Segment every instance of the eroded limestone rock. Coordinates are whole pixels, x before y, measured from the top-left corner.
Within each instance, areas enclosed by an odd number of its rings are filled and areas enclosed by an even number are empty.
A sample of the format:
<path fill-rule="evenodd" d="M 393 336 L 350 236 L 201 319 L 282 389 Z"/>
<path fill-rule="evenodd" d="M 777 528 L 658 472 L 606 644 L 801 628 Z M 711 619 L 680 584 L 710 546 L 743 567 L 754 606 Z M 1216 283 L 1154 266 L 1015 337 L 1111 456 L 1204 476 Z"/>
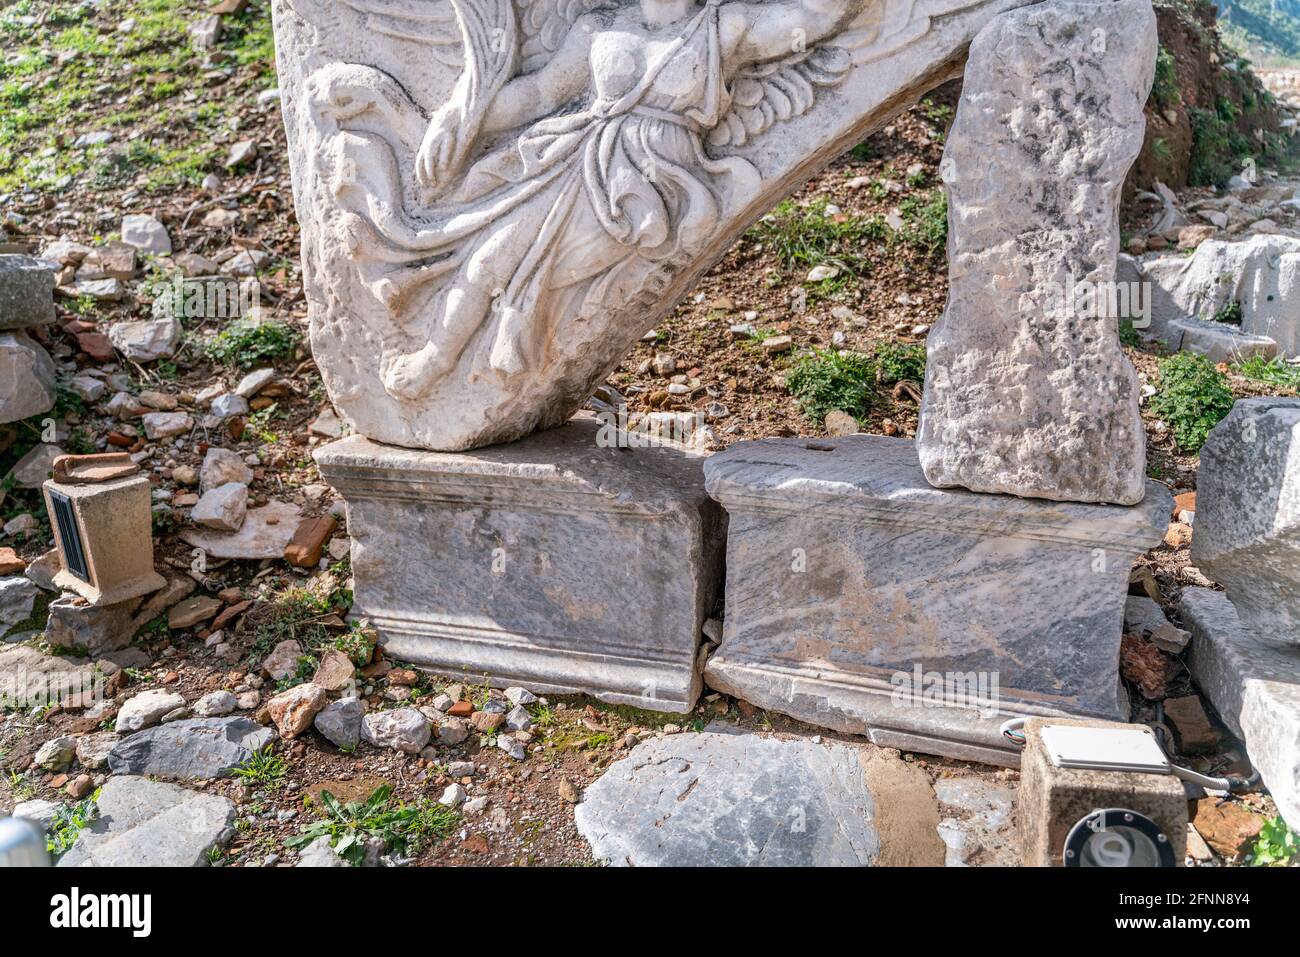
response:
<path fill-rule="evenodd" d="M 1192 561 L 1225 588 L 1244 625 L 1264 637 L 1300 645 L 1300 398 L 1258 397 L 1236 401 L 1231 412 L 1211 432 L 1201 452 Z"/>
<path fill-rule="evenodd" d="M 1114 282 L 1119 241 L 1118 209 L 1123 180 L 1144 139 L 1143 107 L 1152 84 L 1157 28 L 1149 0 L 1122 0 L 1112 3 L 1065 2 L 1036 5 L 996 17 L 972 43 L 962 96 L 941 167 L 949 195 L 949 304 L 928 340 L 928 364 L 917 447 L 927 480 L 934 485 L 1059 500 L 1137 504 L 1145 493 L 1145 449 L 1136 373 L 1120 349 L 1114 311 L 1087 296 Z"/>

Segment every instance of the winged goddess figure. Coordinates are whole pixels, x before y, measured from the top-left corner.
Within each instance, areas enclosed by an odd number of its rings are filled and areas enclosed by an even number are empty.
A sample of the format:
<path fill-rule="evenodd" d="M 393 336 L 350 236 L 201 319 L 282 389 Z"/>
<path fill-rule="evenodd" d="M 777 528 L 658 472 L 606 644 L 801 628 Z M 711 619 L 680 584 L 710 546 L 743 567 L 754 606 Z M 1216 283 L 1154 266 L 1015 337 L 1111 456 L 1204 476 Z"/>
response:
<path fill-rule="evenodd" d="M 374 67 L 335 63 L 322 68 L 308 83 L 314 117 L 338 174 L 331 188 L 347 215 L 342 226 L 363 280 L 394 320 L 378 370 L 383 387 L 397 400 L 419 400 L 465 363 L 465 376 L 497 376 L 505 389 L 512 377 L 538 362 L 561 323 L 579 323 L 634 296 L 654 270 L 699 256 L 732 214 L 760 194 L 761 180 L 754 165 L 733 152 L 777 123 L 811 109 L 818 89 L 838 84 L 855 62 L 881 55 L 928 27 L 926 5 L 947 13 L 973 0 L 353 0 L 339 0 L 378 32 L 427 42 L 431 56 L 463 67 L 448 102 L 426 115 L 394 79 Z"/>

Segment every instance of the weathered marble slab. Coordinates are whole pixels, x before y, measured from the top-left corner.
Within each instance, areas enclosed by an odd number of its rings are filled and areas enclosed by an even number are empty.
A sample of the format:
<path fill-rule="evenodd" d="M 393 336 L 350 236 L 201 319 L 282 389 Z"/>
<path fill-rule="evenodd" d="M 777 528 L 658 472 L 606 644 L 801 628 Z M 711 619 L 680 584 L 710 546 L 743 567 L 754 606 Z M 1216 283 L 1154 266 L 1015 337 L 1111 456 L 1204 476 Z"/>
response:
<path fill-rule="evenodd" d="M 1128 707 L 1116 673 L 1127 582 L 1133 556 L 1160 541 L 1172 503 L 1165 488 L 1152 482 L 1140 507 L 1053 502 L 932 488 L 925 480 L 911 441 L 857 434 L 832 440 L 776 439 L 738 443 L 705 463 L 707 488 L 729 513 L 725 620 L 722 644 L 706 665 L 706 682 L 712 687 L 817 725 L 868 735 L 878 744 L 995 762 L 1014 763 L 997 729 L 1006 716 L 1074 714 L 1126 720 Z"/>
<path fill-rule="evenodd" d="M 322 474 L 347 499 L 356 610 L 379 630 L 388 656 L 444 672 L 550 692 L 587 692 L 607 701 L 681 713 L 693 706 L 701 684 L 697 660 L 701 627 L 720 585 L 725 516 L 704 491 L 702 457 L 676 449 L 599 447 L 596 422 L 583 416 L 562 427 L 512 443 L 464 454 L 434 453 L 384 446 L 355 435 L 315 452 Z"/>
<path fill-rule="evenodd" d="M 594 856 L 615 866 L 871 866 L 879 855 L 880 838 L 874 825 L 874 800 L 865 783 L 857 749 L 844 746 L 719 733 L 681 734 L 643 743 L 590 786 L 575 813 L 578 830 L 591 843 Z"/>
<path fill-rule="evenodd" d="M 687 0 L 273 0 L 277 60 L 303 252 L 313 351 L 334 404 L 361 435 L 403 446 L 458 450 L 505 441 L 566 421 L 642 336 L 683 297 L 744 229 L 802 182 L 938 84 L 958 74 L 970 40 L 991 17 L 1026 0 Z"/>
<path fill-rule="evenodd" d="M 971 43 L 961 99 L 940 166 L 949 196 L 949 297 L 946 311 L 931 333 L 917 445 L 926 477 L 933 485 L 1057 500 L 1138 504 L 1145 496 L 1145 438 L 1139 411 L 1137 374 L 1120 348 L 1117 319 L 1133 316 L 1134 290 L 1115 287 L 1121 187 L 1144 139 L 1144 105 L 1151 87 L 1157 47 L 1155 17 L 1149 0 L 1108 2 L 1052 2 L 1014 10 L 994 18 Z"/>
<path fill-rule="evenodd" d="M 1177 606 L 1186 626 L 1193 633 L 1188 664 L 1197 685 L 1206 694 L 1227 726 L 1244 742 L 1251 761 L 1275 800 L 1281 815 L 1293 829 L 1300 828 L 1300 647 L 1256 632 L 1244 625 L 1232 603 L 1224 593 L 1198 588 L 1184 589 Z"/>
<path fill-rule="evenodd" d="M 1246 626 L 1260 635 L 1300 647 L 1300 398 L 1256 397 L 1237 401 L 1229 414 L 1213 428 L 1200 454 L 1195 531 L 1190 554 L 1194 564 L 1224 587 Z"/>

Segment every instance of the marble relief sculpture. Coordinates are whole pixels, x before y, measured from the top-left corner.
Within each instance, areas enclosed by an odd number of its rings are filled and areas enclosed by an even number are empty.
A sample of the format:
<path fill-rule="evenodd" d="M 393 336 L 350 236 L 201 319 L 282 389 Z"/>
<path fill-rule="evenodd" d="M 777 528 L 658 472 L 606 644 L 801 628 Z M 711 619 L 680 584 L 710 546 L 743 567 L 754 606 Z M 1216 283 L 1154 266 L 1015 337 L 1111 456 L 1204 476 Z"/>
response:
<path fill-rule="evenodd" d="M 312 343 L 335 404 L 363 435 L 402 445 L 455 451 L 509 439 L 564 421 L 636 341 L 747 224 L 845 147 L 959 67 L 962 48 L 980 24 L 1015 0 L 472 0 L 276 0 L 277 35 L 312 316 Z"/>

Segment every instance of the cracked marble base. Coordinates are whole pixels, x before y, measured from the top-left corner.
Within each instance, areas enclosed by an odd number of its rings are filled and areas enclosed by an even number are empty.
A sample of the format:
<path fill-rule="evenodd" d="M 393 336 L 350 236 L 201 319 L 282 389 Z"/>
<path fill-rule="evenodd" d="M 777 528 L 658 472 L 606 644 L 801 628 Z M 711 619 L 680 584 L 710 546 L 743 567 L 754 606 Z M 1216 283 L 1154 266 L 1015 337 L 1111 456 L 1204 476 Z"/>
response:
<path fill-rule="evenodd" d="M 1192 636 L 1189 666 L 1196 684 L 1209 698 L 1227 726 L 1244 742 L 1251 761 L 1276 801 L 1279 812 L 1292 828 L 1300 828 L 1300 647 L 1289 641 L 1267 637 L 1246 626 L 1225 593 L 1198 588 L 1184 589 L 1177 608 Z"/>
<path fill-rule="evenodd" d="M 1128 706 L 1118 679 L 1118 653 L 1128 575 L 1133 557 L 1160 540 L 1171 504 L 1167 490 L 1151 482 L 1142 505 L 1130 507 L 1044 501 L 932 488 L 925 480 L 911 441 L 860 434 L 832 440 L 776 439 L 740 443 L 710 458 L 704 468 L 709 492 L 728 512 L 726 611 L 722 644 L 705 666 L 707 685 L 819 726 L 869 735 L 876 744 L 1010 765 L 1016 761 L 997 729 L 1010 716 L 1067 714 L 1125 720 Z"/>
<path fill-rule="evenodd" d="M 549 693 L 586 692 L 606 701 L 662 711 L 685 712 L 693 706 L 701 686 L 698 662 L 700 629 L 720 585 L 725 515 L 705 494 L 700 456 L 667 447 L 624 449 L 597 446 L 598 426 L 585 416 L 560 428 L 471 453 L 435 453 L 384 446 L 355 435 L 316 452 L 322 474 L 347 500 L 356 614 L 372 621 L 391 657 L 441 672 Z"/>

